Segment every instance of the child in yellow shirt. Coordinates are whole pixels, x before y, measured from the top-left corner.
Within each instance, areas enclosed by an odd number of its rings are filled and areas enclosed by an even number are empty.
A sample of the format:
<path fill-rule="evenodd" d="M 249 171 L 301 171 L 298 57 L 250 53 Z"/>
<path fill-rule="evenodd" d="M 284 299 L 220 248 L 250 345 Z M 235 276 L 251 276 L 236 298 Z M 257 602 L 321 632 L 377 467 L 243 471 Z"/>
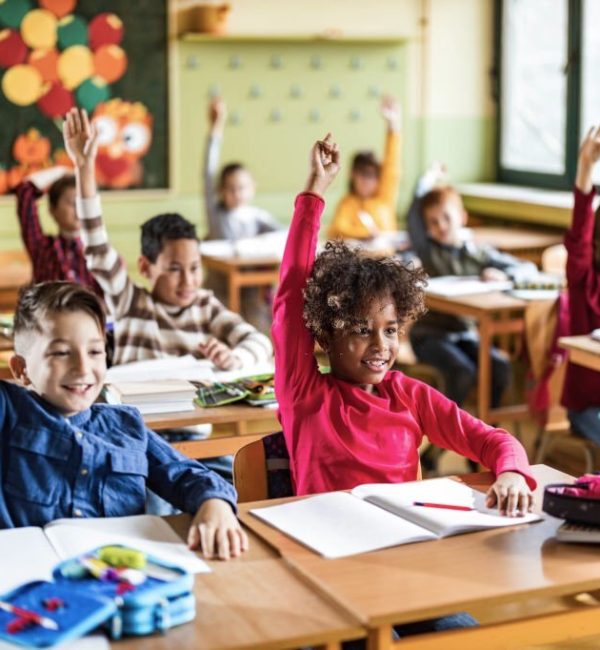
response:
<path fill-rule="evenodd" d="M 353 159 L 348 193 L 341 199 L 336 208 L 334 217 L 329 227 L 328 238 L 342 238 L 367 239 L 375 236 L 381 232 L 397 230 L 396 217 L 396 207 L 400 174 L 398 155 L 400 140 L 399 128 L 400 118 L 400 107 L 394 98 L 388 96 L 383 98 L 381 106 L 381 114 L 387 125 L 384 160 L 380 163 L 372 151 L 357 152 Z"/>

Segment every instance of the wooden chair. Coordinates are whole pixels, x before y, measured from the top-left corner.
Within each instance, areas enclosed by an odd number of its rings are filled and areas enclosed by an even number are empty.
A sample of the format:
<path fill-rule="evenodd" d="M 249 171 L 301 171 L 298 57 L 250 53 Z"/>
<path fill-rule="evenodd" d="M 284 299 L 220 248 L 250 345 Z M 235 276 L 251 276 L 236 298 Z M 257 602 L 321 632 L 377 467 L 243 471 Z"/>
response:
<path fill-rule="evenodd" d="M 293 496 L 293 491 L 289 466 L 289 459 L 282 431 L 264 437 L 260 440 L 250 443 L 239 449 L 234 458 L 233 469 L 234 485 L 238 493 L 238 503 Z M 422 475 L 421 466 L 419 462 L 417 479 L 421 481 Z"/>
<path fill-rule="evenodd" d="M 16 306 L 19 288 L 31 282 L 32 278 L 32 266 L 29 258 L 26 252 L 22 250 L 9 250 L 5 251 L 0 251 L 0 311 L 14 311 Z"/>

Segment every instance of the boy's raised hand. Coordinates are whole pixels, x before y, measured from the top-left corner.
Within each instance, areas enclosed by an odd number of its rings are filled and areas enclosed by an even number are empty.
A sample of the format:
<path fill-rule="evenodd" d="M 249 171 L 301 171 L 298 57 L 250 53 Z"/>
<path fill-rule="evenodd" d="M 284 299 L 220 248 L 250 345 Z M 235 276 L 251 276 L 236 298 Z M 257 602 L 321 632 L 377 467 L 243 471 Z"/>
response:
<path fill-rule="evenodd" d="M 498 475 L 496 481 L 488 490 L 486 494 L 486 507 L 491 508 L 497 506 L 500 514 L 511 517 L 516 517 L 531 511 L 533 504 L 533 495 L 522 474 L 508 471 Z"/>
<path fill-rule="evenodd" d="M 316 142 L 311 149 L 310 158 L 310 172 L 305 191 L 311 192 L 322 196 L 328 187 L 338 174 L 340 167 L 340 158 L 339 147 L 333 140 L 331 133 L 328 133 L 324 139 Z"/>
<path fill-rule="evenodd" d="M 592 190 L 592 173 L 594 165 L 600 160 L 600 126 L 594 126 L 589 130 L 580 147 L 579 151 L 577 172 L 575 182 L 578 189 L 587 194 Z"/>
<path fill-rule="evenodd" d="M 224 128 L 227 115 L 227 106 L 221 97 L 217 96 L 211 98 L 209 103 L 208 116 L 211 132 L 216 133 L 221 133 Z"/>
<path fill-rule="evenodd" d="M 213 498 L 205 501 L 196 513 L 188 532 L 187 542 L 190 549 L 200 548 L 207 559 L 217 558 L 223 560 L 237 557 L 249 549 L 248 539 L 232 509 L 229 503 L 221 499 Z"/>
<path fill-rule="evenodd" d="M 66 151 L 77 168 L 94 165 L 98 146 L 98 134 L 94 126 L 90 121 L 86 109 L 71 108 L 67 114 L 63 123 L 63 134 Z"/>

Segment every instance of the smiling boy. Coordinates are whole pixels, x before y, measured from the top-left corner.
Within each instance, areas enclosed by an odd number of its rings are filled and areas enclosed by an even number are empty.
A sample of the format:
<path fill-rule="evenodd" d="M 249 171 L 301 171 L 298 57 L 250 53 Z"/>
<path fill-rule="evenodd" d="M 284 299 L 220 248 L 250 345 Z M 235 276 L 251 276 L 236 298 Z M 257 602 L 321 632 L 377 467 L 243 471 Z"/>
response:
<path fill-rule="evenodd" d="M 52 282 L 26 287 L 21 293 L 14 320 L 15 354 L 10 361 L 11 370 L 19 385 L 0 381 L 0 529 L 24 526 L 42 526 L 55 518 L 121 516 L 144 513 L 146 486 L 180 509 L 195 515 L 188 533 L 188 542 L 191 547 L 201 546 L 206 556 L 216 555 L 224 559 L 237 555 L 247 547 L 247 539 L 235 517 L 235 490 L 217 475 L 196 462 L 181 455 L 154 433 L 146 428 L 138 411 L 131 407 L 94 404 L 102 388 L 106 372 L 105 315 L 99 299 L 89 291 L 72 283 Z"/>

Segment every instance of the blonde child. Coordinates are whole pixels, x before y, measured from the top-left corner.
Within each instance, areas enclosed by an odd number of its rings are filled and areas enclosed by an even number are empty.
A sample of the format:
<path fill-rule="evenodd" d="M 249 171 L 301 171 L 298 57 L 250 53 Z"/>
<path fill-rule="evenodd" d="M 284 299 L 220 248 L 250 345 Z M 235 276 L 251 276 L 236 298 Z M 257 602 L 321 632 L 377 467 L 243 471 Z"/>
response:
<path fill-rule="evenodd" d="M 324 207 L 323 194 L 339 170 L 339 151 L 330 136 L 314 145 L 311 154 L 310 174 L 304 191 L 298 197 L 282 264 L 280 285 L 274 304 L 273 336 L 276 367 L 276 390 L 280 406 L 279 415 L 290 456 L 293 482 L 298 495 L 344 489 L 368 482 L 403 482 L 417 479 L 418 449 L 424 434 L 434 443 L 477 461 L 492 470 L 497 478 L 487 494 L 488 507 L 497 504 L 501 513 L 511 516 L 531 509 L 531 488 L 535 486 L 524 449 L 510 434 L 475 419 L 431 387 L 391 370 L 397 355 L 401 326 L 423 310 L 424 272 L 407 268 L 393 258 L 370 259 L 338 242 L 332 243 L 314 260 L 320 219 Z M 332 374 L 320 375 L 313 353 L 316 339 L 328 355 Z"/>
<path fill-rule="evenodd" d="M 349 191 L 340 201 L 336 207 L 334 216 L 327 233 L 329 238 L 342 238 L 365 239 L 371 238 L 382 232 L 397 230 L 396 209 L 400 173 L 398 160 L 400 117 L 399 104 L 390 96 L 383 98 L 381 105 L 381 114 L 386 124 L 386 137 L 384 157 L 381 164 L 372 151 L 359 152 L 354 157 L 351 168 Z"/>
<path fill-rule="evenodd" d="M 183 456 L 146 427 L 138 411 L 132 407 L 95 404 L 106 374 L 105 317 L 102 303 L 93 293 L 73 283 L 51 282 L 27 287 L 21 293 L 14 320 L 15 354 L 10 360 L 10 367 L 17 383 L 0 382 L 0 451 L 3 461 L 0 471 L 0 529 L 25 526 L 43 526 L 53 519 L 135 515 L 144 511 L 146 485 L 176 506 L 194 516 L 187 536 L 191 549 L 200 546 L 207 557 L 233 558 L 247 548 L 247 539 L 235 516 L 235 491 L 227 482 L 198 463 Z"/>

